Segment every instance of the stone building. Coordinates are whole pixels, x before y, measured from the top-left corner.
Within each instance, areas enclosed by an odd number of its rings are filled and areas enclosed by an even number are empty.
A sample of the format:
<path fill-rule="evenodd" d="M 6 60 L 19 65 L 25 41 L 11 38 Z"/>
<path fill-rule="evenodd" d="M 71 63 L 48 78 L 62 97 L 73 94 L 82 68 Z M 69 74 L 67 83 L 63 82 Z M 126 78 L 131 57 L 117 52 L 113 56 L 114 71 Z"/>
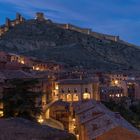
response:
<path fill-rule="evenodd" d="M 123 97 L 127 95 L 124 94 L 124 89 L 121 87 L 114 86 L 111 86 L 107 87 L 100 87 L 100 96 L 102 101 L 107 101 L 111 99 L 112 100 L 119 100 Z"/>
<path fill-rule="evenodd" d="M 105 83 L 107 84 L 102 84 L 104 83 L 100 82 L 100 88 L 101 100 L 105 100 L 107 101 L 109 99 L 117 100 L 123 97 L 129 97 L 131 99 L 140 99 L 140 95 L 139 92 L 140 88 L 139 83 L 139 74 L 135 74 L 135 71 L 134 73 L 126 72 L 125 73 L 121 72 L 115 72 L 113 73 L 107 73 L 103 75 L 103 78 L 107 79 L 108 77 L 108 82 Z"/>
<path fill-rule="evenodd" d="M 70 104 L 70 103 L 62 101 L 63 100 L 59 100 L 57 101 L 49 108 L 50 110 L 50 118 L 54 119 L 61 122 L 64 126 L 65 130 L 69 131 L 70 127 L 69 124 L 71 120 Z"/>
<path fill-rule="evenodd" d="M 57 81 L 55 84 L 55 86 L 53 92 L 53 98 L 56 99 L 63 99 L 61 100 L 71 102 L 84 100 L 91 99 L 100 100 L 99 89 L 99 82 L 93 79 L 65 79 L 63 80 Z"/>

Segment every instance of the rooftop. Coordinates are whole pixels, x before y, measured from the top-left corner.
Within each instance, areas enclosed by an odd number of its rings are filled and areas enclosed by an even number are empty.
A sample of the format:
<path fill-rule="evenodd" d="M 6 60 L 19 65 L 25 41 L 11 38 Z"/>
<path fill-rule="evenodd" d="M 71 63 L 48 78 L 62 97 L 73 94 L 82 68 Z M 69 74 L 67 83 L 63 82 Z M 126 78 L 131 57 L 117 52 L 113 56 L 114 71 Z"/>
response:
<path fill-rule="evenodd" d="M 24 119 L 18 118 L 12 118 L 8 119 L 0 119 L 0 138 L 2 140 L 12 140 L 10 139 L 16 140 L 14 139 L 21 140 L 43 140 L 50 139 L 54 140 L 56 139 L 58 140 L 63 139 L 64 136 L 66 139 L 70 139 L 75 140 L 75 137 L 71 134 L 70 134 L 65 131 L 60 130 L 52 128 L 46 125 L 40 125 L 37 123 L 32 122 Z"/>
<path fill-rule="evenodd" d="M 60 80 L 59 79 L 58 84 L 88 84 L 97 82 L 97 80 L 93 79 L 66 79 L 62 80 Z"/>
<path fill-rule="evenodd" d="M 109 131 L 113 129 L 113 128 L 120 127 L 124 128 L 140 136 L 140 131 L 139 131 L 129 123 L 123 118 L 121 117 L 119 113 L 115 113 L 111 111 L 102 104 L 100 102 L 92 101 L 94 100 L 90 100 L 88 101 L 82 101 L 74 105 L 75 110 L 81 124 L 84 124 L 85 127 L 91 140 L 100 136 Z"/>
<path fill-rule="evenodd" d="M 0 78 L 3 79 L 20 79 L 33 78 L 33 76 L 29 73 L 27 73 L 21 70 L 0 70 Z"/>

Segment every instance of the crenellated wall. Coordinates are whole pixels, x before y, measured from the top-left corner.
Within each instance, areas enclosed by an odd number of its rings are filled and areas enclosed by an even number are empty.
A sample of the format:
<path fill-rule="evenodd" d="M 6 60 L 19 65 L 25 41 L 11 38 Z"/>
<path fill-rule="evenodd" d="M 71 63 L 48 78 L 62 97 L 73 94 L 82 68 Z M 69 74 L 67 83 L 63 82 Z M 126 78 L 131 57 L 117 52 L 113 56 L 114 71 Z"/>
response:
<path fill-rule="evenodd" d="M 90 35 L 99 39 L 105 40 L 116 41 L 114 42 L 120 41 L 119 36 L 115 36 L 111 35 L 103 34 L 95 32 L 92 31 L 92 29 L 86 28 L 82 28 L 75 26 L 71 24 L 57 24 L 59 23 L 55 24 L 59 27 L 63 28 L 64 29 L 76 31 L 82 33 L 89 35 Z M 1 26 L 0 29 L 0 37 L 12 27 L 13 27 L 24 22 L 26 20 L 18 13 L 16 14 L 16 18 L 15 20 L 11 20 L 8 18 L 6 18 L 6 20 L 5 25 Z M 40 21 L 44 21 L 44 20 L 48 21 L 50 20 L 46 20 L 44 14 L 44 13 L 37 12 L 36 15 L 36 20 Z"/>
<path fill-rule="evenodd" d="M 119 42 L 119 36 L 115 36 L 111 35 L 103 34 L 95 32 L 92 32 L 89 34 L 97 38 L 101 39 L 105 39 L 117 42 L 118 40 Z"/>
<path fill-rule="evenodd" d="M 58 24 L 56 25 L 64 29 L 67 29 L 75 31 L 86 34 L 93 36 L 99 39 L 105 39 L 117 42 L 118 40 L 119 42 L 119 36 L 115 36 L 111 35 L 103 34 L 91 31 L 93 30 L 91 29 L 86 28 L 82 28 L 69 24 Z"/>
<path fill-rule="evenodd" d="M 15 20 L 11 20 L 8 18 L 6 18 L 6 21 L 4 25 L 2 26 L 0 26 L 0 37 L 7 32 L 10 28 L 22 23 L 25 21 L 24 17 L 22 17 L 18 12 L 16 15 L 16 19 Z"/>
<path fill-rule="evenodd" d="M 93 31 L 90 29 L 86 28 L 82 28 L 75 26 L 71 24 L 58 24 L 56 25 L 64 29 L 74 30 L 75 31 L 87 34 L 89 34 Z"/>

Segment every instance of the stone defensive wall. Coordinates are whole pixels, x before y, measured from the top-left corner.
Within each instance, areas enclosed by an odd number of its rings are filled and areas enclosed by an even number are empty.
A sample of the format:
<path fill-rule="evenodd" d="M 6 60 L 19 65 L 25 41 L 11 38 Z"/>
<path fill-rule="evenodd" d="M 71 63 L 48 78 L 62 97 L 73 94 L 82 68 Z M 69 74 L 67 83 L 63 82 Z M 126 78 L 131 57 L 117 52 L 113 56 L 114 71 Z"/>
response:
<path fill-rule="evenodd" d="M 104 34 L 91 31 L 93 30 L 91 29 L 85 28 L 81 28 L 73 25 L 71 24 L 58 24 L 56 25 L 64 29 L 67 29 L 75 31 L 89 35 L 90 35 L 99 39 L 105 40 L 103 39 L 114 41 L 116 42 L 120 40 L 119 37 L 120 36 L 116 36 Z"/>
<path fill-rule="evenodd" d="M 15 20 L 11 20 L 8 18 L 6 18 L 6 21 L 4 25 L 0 26 L 0 36 L 1 36 L 10 29 L 10 28 L 15 26 L 24 22 L 25 20 L 18 12 L 16 15 L 16 19 Z"/>
<path fill-rule="evenodd" d="M 86 34 L 90 34 L 92 30 L 87 28 L 82 28 L 75 26 L 71 24 L 58 24 L 56 25 L 64 29 L 67 29 L 75 31 Z"/>
<path fill-rule="evenodd" d="M 118 42 L 120 40 L 119 37 L 120 36 L 116 36 L 104 34 L 95 32 L 94 33 L 93 31 L 89 34 L 95 37 L 100 39 L 104 39 L 113 41 Z"/>
<path fill-rule="evenodd" d="M 117 42 L 120 41 L 119 36 L 116 36 L 104 34 L 95 32 L 92 31 L 92 29 L 86 28 L 81 28 L 71 24 L 64 24 L 54 23 L 59 27 L 60 27 L 64 29 L 76 31 L 82 33 L 89 35 L 90 35 L 99 39 L 104 40 L 108 40 Z M 11 20 L 8 18 L 6 18 L 6 21 L 4 25 L 2 26 L 0 26 L 0 37 L 10 29 L 10 28 L 22 23 L 25 21 L 24 17 L 23 17 L 18 13 L 16 14 L 16 18 L 15 20 Z M 37 14 L 36 12 L 36 18 L 34 19 L 41 21 L 52 21 L 50 20 L 46 19 L 44 15 L 44 13 L 42 13 L 38 12 Z"/>

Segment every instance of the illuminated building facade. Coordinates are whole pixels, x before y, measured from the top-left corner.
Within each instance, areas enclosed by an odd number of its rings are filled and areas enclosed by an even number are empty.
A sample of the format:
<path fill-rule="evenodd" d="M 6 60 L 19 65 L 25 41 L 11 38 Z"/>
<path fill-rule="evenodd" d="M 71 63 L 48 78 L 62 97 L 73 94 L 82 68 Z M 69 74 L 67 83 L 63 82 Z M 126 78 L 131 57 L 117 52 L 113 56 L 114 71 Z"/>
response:
<path fill-rule="evenodd" d="M 73 102 L 78 101 L 91 99 L 100 100 L 99 89 L 99 82 L 91 79 L 64 79 L 66 80 L 61 80 L 55 83 L 55 85 L 54 89 L 52 93 L 54 97 L 55 98 L 62 99 L 64 101 Z"/>

